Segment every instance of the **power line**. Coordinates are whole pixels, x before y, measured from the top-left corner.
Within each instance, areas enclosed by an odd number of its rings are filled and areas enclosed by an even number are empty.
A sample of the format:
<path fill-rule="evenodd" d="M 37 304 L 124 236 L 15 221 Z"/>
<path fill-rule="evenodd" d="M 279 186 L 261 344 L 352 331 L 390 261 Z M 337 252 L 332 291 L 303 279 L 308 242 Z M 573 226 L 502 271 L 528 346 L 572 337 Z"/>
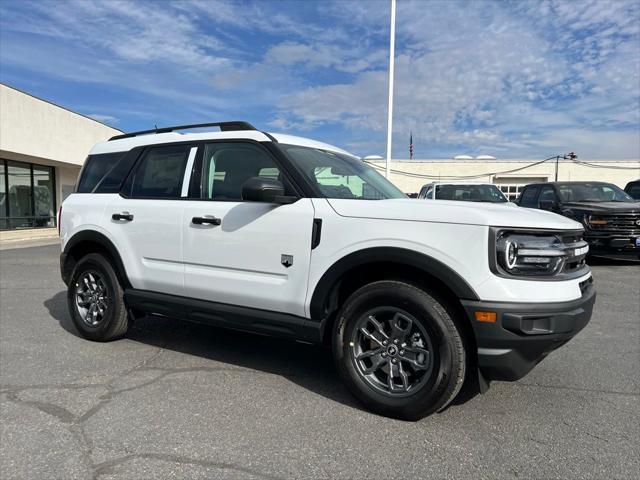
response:
<path fill-rule="evenodd" d="M 391 169 L 392 173 L 412 178 L 433 179 L 448 179 L 452 180 L 461 179 L 474 179 L 491 176 L 513 173 L 530 168 L 532 167 L 557 158 L 559 156 L 553 156 L 546 159 L 528 164 L 524 166 L 508 170 L 464 176 L 456 176 L 434 175 L 422 174 L 395 169 Z M 593 168 L 615 169 L 632 170 L 637 170 L 639 167 L 608 166 L 593 164 L 587 162 L 571 159 L 574 163 Z M 378 170 L 384 171 L 385 169 L 369 161 L 364 161 Z"/>
<path fill-rule="evenodd" d="M 616 165 L 609 166 L 593 164 L 588 162 L 582 161 L 574 160 L 575 163 L 585 166 L 593 168 L 615 169 L 630 170 L 640 170 L 640 162 L 637 167 L 633 167 L 615 166 Z"/>
<path fill-rule="evenodd" d="M 416 173 L 393 169 L 390 171 L 393 173 L 413 178 L 436 179 L 475 179 L 494 175 L 498 175 L 517 172 L 543 163 L 556 158 L 555 156 L 513 169 L 495 172 L 489 172 L 480 174 L 465 176 L 452 176 L 420 174 Z M 379 170 L 384 170 L 383 168 L 368 161 L 364 161 Z"/>

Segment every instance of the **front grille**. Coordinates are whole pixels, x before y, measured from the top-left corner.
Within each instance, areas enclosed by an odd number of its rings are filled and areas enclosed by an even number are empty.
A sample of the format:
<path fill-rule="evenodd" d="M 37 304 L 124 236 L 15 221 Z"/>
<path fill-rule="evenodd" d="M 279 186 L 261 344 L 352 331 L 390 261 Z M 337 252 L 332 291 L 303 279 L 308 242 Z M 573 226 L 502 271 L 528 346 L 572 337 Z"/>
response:
<path fill-rule="evenodd" d="M 562 241 L 565 245 L 566 261 L 562 268 L 561 273 L 571 273 L 583 270 L 586 266 L 586 259 L 587 251 L 579 253 L 578 252 L 589 244 L 583 239 L 583 232 L 571 232 L 561 235 Z"/>
<path fill-rule="evenodd" d="M 579 287 L 582 294 L 584 294 L 584 293 L 589 286 L 593 284 L 593 277 L 589 277 L 588 279 L 583 281 L 579 283 Z"/>
<path fill-rule="evenodd" d="M 622 233 L 630 235 L 640 235 L 640 213 L 624 213 L 622 214 L 604 215 L 594 214 L 589 216 L 588 225 L 590 230 L 597 232 L 611 232 Z"/>

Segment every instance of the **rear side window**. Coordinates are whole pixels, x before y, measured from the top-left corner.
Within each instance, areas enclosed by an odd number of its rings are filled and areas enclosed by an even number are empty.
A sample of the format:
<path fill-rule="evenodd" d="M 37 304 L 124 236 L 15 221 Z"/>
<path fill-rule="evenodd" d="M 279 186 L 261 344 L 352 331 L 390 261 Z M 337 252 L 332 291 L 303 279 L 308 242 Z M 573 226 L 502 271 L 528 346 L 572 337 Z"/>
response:
<path fill-rule="evenodd" d="M 181 187 L 191 145 L 172 146 L 153 148 L 146 152 L 132 176 L 131 196 L 135 198 L 179 198 L 181 194 Z"/>
<path fill-rule="evenodd" d="M 88 193 L 93 191 L 96 186 L 127 152 L 117 152 L 113 153 L 90 155 L 88 156 L 83 167 L 76 190 L 77 193 Z"/>
<path fill-rule="evenodd" d="M 627 192 L 632 198 L 636 199 L 640 199 L 640 183 L 637 183 L 633 184 L 629 187 Z"/>
<path fill-rule="evenodd" d="M 121 186 L 138 157 L 139 151 L 133 151 L 124 155 L 102 179 L 93 193 L 115 193 L 119 192 Z"/>
<path fill-rule="evenodd" d="M 525 189 L 520 198 L 519 205 L 524 207 L 535 208 L 536 206 L 536 200 L 539 189 L 539 186 L 533 186 Z"/>

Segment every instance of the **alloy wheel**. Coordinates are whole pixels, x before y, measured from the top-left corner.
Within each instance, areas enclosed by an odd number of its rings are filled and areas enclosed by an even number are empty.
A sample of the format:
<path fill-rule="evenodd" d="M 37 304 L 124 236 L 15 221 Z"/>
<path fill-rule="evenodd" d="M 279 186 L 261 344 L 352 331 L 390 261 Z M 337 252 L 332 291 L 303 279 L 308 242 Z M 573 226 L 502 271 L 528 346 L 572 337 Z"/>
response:
<path fill-rule="evenodd" d="M 76 284 L 76 307 L 78 312 L 84 323 L 90 327 L 98 327 L 104 319 L 108 308 L 108 294 L 106 285 L 104 279 L 98 272 L 91 270 L 83 273 L 79 278 Z"/>
<path fill-rule="evenodd" d="M 402 397 L 412 395 L 426 384 L 433 368 L 434 360 L 434 352 L 431 338 L 416 318 L 404 311 L 394 307 L 380 307 L 368 312 L 359 319 L 354 329 L 350 343 L 352 359 L 361 377 L 373 388 L 384 394 L 395 397 Z"/>

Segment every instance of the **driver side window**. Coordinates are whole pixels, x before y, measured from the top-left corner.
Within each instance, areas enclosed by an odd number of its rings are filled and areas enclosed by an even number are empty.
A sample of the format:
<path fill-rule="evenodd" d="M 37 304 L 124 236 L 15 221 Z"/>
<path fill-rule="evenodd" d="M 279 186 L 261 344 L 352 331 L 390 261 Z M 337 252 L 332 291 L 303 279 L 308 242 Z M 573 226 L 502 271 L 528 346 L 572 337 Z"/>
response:
<path fill-rule="evenodd" d="M 557 201 L 557 200 L 553 187 L 549 186 L 543 186 L 541 190 L 541 192 L 538 199 L 538 207 L 540 207 L 542 202 L 553 202 Z"/>
<path fill-rule="evenodd" d="M 205 146 L 202 160 L 200 188 L 200 198 L 205 199 L 227 201 L 242 201 L 242 187 L 247 180 L 253 177 L 264 177 L 282 181 L 282 175 L 274 161 L 261 147 L 246 143 L 213 143 Z"/>

